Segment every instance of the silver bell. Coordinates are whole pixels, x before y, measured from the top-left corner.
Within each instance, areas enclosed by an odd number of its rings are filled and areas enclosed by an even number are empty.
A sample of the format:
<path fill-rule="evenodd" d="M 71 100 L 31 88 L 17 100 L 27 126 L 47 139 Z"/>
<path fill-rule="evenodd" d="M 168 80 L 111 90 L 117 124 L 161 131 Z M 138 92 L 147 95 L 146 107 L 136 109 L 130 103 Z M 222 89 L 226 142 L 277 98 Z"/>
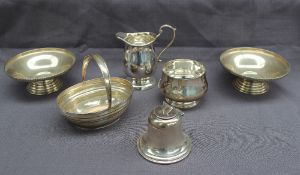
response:
<path fill-rule="evenodd" d="M 145 134 L 141 135 L 137 142 L 137 147 L 140 154 L 146 159 L 152 162 L 162 164 L 168 164 L 175 163 L 179 161 L 184 159 L 190 153 L 191 149 L 191 140 L 188 135 L 183 132 L 181 127 L 183 112 L 165 103 L 163 105 L 159 106 L 152 110 L 150 115 L 148 119 L 148 130 Z"/>

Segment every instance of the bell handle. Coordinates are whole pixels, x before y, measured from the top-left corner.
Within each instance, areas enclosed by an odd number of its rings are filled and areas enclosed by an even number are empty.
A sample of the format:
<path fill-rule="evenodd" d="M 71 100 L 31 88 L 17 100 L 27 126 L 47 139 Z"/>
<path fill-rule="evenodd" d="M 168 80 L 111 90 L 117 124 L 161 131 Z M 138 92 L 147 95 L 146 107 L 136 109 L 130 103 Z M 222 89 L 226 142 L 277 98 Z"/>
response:
<path fill-rule="evenodd" d="M 125 42 L 128 42 L 124 39 L 126 38 L 126 33 L 122 32 L 117 32 L 115 35 L 117 39 L 119 39 Z"/>
<path fill-rule="evenodd" d="M 169 108 L 169 110 L 164 112 L 168 113 L 173 110 L 175 110 L 181 118 L 182 117 L 184 116 L 184 112 L 183 112 L 179 109 L 169 104 L 165 101 L 163 101 L 163 106 L 165 106 Z"/>
<path fill-rule="evenodd" d="M 158 35 L 155 37 L 157 38 L 162 34 L 163 30 L 163 28 L 168 28 L 172 30 L 173 31 L 173 35 L 171 40 L 167 45 L 159 54 L 157 58 L 158 63 L 159 62 L 163 61 L 160 59 L 161 54 L 168 48 L 171 46 L 174 41 L 176 34 L 176 28 L 172 27 L 171 25 L 165 24 L 160 27 Z"/>
<path fill-rule="evenodd" d="M 184 116 L 184 112 L 183 112 L 179 109 L 171 105 L 164 101 L 163 102 L 163 106 L 166 106 L 170 108 L 169 111 L 169 112 L 174 109 L 178 114 L 181 118 L 182 117 Z"/>
<path fill-rule="evenodd" d="M 104 60 L 100 54 L 96 54 L 97 53 L 93 54 L 89 54 L 85 56 L 83 60 L 82 71 L 82 81 L 84 81 L 86 77 L 86 70 L 88 65 L 92 58 L 93 59 L 94 59 L 100 69 L 101 72 L 103 77 L 107 94 L 108 104 L 108 109 L 111 108 L 112 100 L 111 84 L 109 70 L 108 72 L 108 68 Z"/>

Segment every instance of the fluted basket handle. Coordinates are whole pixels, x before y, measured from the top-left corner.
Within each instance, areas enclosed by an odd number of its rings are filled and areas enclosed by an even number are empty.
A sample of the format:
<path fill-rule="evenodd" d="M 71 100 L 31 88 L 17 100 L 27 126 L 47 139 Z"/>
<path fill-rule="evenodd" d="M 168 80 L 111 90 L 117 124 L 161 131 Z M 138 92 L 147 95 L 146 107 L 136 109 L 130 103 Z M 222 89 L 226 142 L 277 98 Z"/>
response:
<path fill-rule="evenodd" d="M 172 25 L 165 24 L 161 26 L 159 30 L 159 32 L 156 37 L 157 38 L 162 34 L 163 30 L 163 28 L 168 28 L 172 30 L 173 31 L 173 35 L 171 40 L 167 45 L 159 54 L 157 58 L 157 61 L 161 62 L 159 61 L 161 61 L 160 57 L 163 52 L 168 48 L 171 46 L 174 41 L 176 34 L 176 28 L 171 26 Z"/>
<path fill-rule="evenodd" d="M 109 70 L 108 72 L 108 68 L 104 60 L 100 54 L 89 54 L 85 56 L 83 60 L 82 71 L 82 81 L 84 81 L 86 77 L 86 70 L 89 63 L 91 59 L 94 59 L 100 69 L 101 72 L 103 77 L 107 94 L 108 104 L 108 109 L 111 108 L 112 100 L 111 84 Z"/>

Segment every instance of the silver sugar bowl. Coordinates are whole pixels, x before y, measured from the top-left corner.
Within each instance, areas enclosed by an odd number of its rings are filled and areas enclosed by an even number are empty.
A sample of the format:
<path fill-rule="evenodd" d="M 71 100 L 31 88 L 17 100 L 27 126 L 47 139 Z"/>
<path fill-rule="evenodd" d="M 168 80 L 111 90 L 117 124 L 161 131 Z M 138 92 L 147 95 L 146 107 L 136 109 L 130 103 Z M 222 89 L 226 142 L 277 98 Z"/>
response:
<path fill-rule="evenodd" d="M 202 63 L 195 60 L 189 59 L 174 59 L 164 64 L 161 79 L 158 86 L 159 86 L 160 90 L 164 96 L 167 103 L 178 108 L 182 109 L 186 109 L 194 107 L 199 103 L 202 97 L 206 94 L 208 89 L 208 85 L 206 77 L 206 72 L 205 67 Z"/>

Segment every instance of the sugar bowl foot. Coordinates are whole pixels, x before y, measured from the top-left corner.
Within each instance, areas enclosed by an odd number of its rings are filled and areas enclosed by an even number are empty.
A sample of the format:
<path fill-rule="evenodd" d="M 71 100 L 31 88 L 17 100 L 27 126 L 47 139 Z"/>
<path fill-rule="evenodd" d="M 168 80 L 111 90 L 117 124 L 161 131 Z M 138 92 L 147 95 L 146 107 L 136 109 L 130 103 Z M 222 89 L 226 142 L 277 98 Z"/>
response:
<path fill-rule="evenodd" d="M 165 100 L 168 104 L 180 109 L 189 109 L 195 107 L 201 100 L 192 101 L 188 102 L 180 102 L 172 100 L 168 98 L 165 98 Z"/>

